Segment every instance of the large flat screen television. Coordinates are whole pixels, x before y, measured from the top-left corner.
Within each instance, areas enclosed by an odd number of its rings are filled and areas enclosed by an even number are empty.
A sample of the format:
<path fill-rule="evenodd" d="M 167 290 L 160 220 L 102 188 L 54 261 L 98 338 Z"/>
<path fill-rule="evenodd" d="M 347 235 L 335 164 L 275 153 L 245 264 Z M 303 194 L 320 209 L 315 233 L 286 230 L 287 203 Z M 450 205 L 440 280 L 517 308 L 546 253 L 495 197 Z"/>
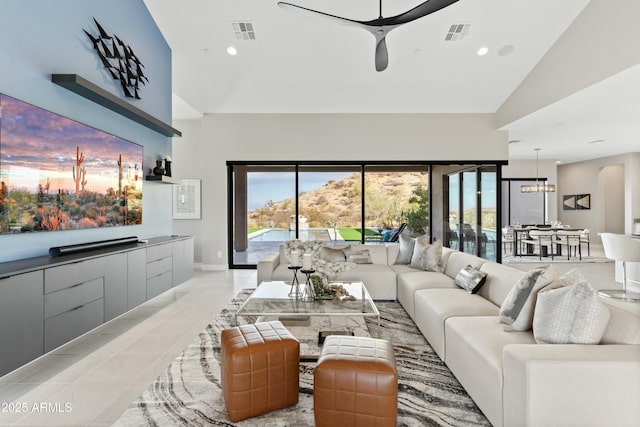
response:
<path fill-rule="evenodd" d="M 142 223 L 143 146 L 134 143 L 0 93 L 0 234 L 121 226 Z"/>

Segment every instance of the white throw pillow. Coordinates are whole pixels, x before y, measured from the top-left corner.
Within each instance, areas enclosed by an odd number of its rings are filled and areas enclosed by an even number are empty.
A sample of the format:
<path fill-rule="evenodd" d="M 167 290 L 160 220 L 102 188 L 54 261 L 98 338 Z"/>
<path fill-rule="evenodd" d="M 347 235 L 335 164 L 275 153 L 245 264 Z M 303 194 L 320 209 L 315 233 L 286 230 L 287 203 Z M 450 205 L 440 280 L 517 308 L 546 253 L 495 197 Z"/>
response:
<path fill-rule="evenodd" d="M 439 272 L 441 271 L 440 263 L 442 254 L 442 242 L 438 240 L 432 244 L 429 243 L 429 236 L 420 236 L 416 238 L 414 250 L 411 260 L 410 266 L 421 270 Z"/>
<path fill-rule="evenodd" d="M 321 257 L 327 261 L 332 262 L 345 262 L 346 258 L 345 257 L 345 253 L 343 249 L 339 249 L 324 247 L 322 249 Z"/>
<path fill-rule="evenodd" d="M 545 289 L 539 292 L 537 300 L 533 322 L 533 332 L 536 342 L 541 343 L 564 344 L 598 344 L 601 340 L 607 326 L 610 316 L 609 310 L 600 300 L 588 281 L 582 280 L 570 285 L 552 289 Z"/>
<path fill-rule="evenodd" d="M 410 264 L 413 255 L 415 244 L 416 239 L 404 234 L 400 234 L 399 239 L 399 252 L 395 262 L 395 264 L 400 264 L 405 265 Z"/>
<path fill-rule="evenodd" d="M 505 299 L 500 309 L 499 316 L 499 321 L 504 330 L 526 331 L 532 328 L 533 318 L 538 291 L 552 282 L 556 277 L 553 269 L 550 265 L 545 267 L 533 269 L 528 272 L 519 280 L 518 280 Z"/>
<path fill-rule="evenodd" d="M 344 254 L 347 262 L 352 262 L 356 264 L 371 264 L 372 261 L 369 250 L 365 249 L 358 249 L 360 250 L 352 249 L 347 249 L 349 250 L 344 250 Z"/>

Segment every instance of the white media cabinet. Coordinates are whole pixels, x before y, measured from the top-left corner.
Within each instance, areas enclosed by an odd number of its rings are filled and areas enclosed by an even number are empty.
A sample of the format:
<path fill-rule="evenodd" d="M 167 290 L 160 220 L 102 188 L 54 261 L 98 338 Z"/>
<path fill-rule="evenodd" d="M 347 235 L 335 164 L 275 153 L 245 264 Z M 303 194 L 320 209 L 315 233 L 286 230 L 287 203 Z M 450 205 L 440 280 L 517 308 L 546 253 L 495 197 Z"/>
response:
<path fill-rule="evenodd" d="M 147 243 L 136 243 L 53 257 L 46 256 L 8 262 L 0 264 L 0 377 L 21 366 L 184 282 L 192 277 L 194 261 L 194 240 L 192 236 L 150 238 Z"/>

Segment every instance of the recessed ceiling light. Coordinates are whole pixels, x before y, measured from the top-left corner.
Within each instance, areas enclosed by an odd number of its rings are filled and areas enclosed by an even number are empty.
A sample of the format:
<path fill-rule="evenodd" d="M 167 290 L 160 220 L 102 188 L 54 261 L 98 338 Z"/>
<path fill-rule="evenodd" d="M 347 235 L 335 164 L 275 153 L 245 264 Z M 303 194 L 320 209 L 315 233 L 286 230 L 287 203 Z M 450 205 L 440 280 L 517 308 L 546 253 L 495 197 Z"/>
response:
<path fill-rule="evenodd" d="M 512 139 L 514 140 L 509 140 L 508 143 L 511 144 L 515 143 L 519 143 L 521 141 L 518 139 Z"/>
<path fill-rule="evenodd" d="M 589 141 L 588 144 L 598 144 L 606 142 L 606 140 L 604 139 L 597 139 L 595 140 Z"/>
<path fill-rule="evenodd" d="M 515 49 L 513 45 L 505 45 L 500 48 L 497 53 L 499 57 L 500 56 L 506 56 L 512 53 L 514 50 Z"/>
<path fill-rule="evenodd" d="M 557 159 L 556 164 L 561 164 L 564 162 L 560 160 L 558 160 Z"/>
<path fill-rule="evenodd" d="M 229 46 L 227 49 L 227 53 L 230 55 L 234 56 L 238 53 L 237 49 L 233 46 Z"/>
<path fill-rule="evenodd" d="M 477 54 L 479 56 L 483 56 L 487 54 L 489 50 L 487 47 L 482 47 L 478 49 Z"/>

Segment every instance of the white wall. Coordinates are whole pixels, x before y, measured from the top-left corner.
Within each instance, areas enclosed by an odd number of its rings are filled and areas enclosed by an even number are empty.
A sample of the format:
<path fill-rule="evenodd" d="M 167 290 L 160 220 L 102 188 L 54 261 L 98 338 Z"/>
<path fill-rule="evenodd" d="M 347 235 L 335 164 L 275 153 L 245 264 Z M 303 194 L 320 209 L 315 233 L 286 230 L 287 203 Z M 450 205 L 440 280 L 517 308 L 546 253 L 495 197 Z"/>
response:
<path fill-rule="evenodd" d="M 592 240 L 599 241 L 596 233 L 605 232 L 623 232 L 627 234 L 631 234 L 633 218 L 640 218 L 640 152 L 563 165 L 558 166 L 558 198 L 560 205 L 563 194 L 591 194 L 591 209 L 578 211 L 559 211 L 561 221 L 577 227 L 590 228 Z M 612 208 L 624 212 L 622 227 L 614 222 L 607 224 L 607 216 L 612 217 Z M 614 189 L 608 190 L 621 178 L 616 178 L 615 168 L 602 175 L 603 169 L 613 166 L 624 169 L 624 179 L 618 183 L 618 190 Z M 624 188 L 624 197 L 620 197 L 620 188 Z M 605 207 L 606 203 L 615 205 Z"/>
<path fill-rule="evenodd" d="M 170 139 L 51 82 L 51 73 L 71 73 L 78 74 L 114 94 L 124 99 L 119 85 L 104 69 L 83 29 L 93 34 L 97 32 L 93 18 L 97 19 L 109 33 L 115 33 L 129 45 L 144 64 L 149 83 L 141 88 L 141 100 L 126 99 L 137 107 L 167 123 L 171 123 L 171 51 L 148 11 L 142 0 L 81 0 L 40 1 L 32 0 L 2 0 L 0 11 L 2 22 L 0 26 L 0 92 L 110 133 L 144 146 L 145 173 L 154 164 L 154 160 L 172 152 Z M 48 254 L 48 247 L 135 235 L 142 238 L 171 234 L 171 186 L 145 182 L 143 186 L 143 224 L 121 227 L 0 235 L 0 262 Z"/>
<path fill-rule="evenodd" d="M 190 162 L 188 176 L 182 176 L 176 172 L 175 176 L 185 178 L 202 177 L 202 194 L 203 217 L 201 222 L 202 262 L 204 268 L 224 268 L 227 264 L 227 189 L 226 162 L 260 160 L 302 161 L 307 160 L 338 161 L 345 160 L 364 161 L 389 160 L 395 161 L 418 160 L 427 162 L 436 160 L 458 162 L 484 160 L 491 161 L 506 160 L 508 155 L 507 133 L 502 131 L 496 131 L 492 115 L 486 114 L 211 114 L 198 121 L 178 121 L 174 124 L 183 131 L 183 137 L 172 145 L 175 159 L 197 153 L 202 162 L 201 166 Z M 174 221 L 174 226 L 183 230 L 185 226 Z M 177 160 L 173 169 L 178 171 L 181 166 Z"/>
<path fill-rule="evenodd" d="M 550 222 L 558 219 L 562 221 L 559 217 L 558 208 L 559 204 L 557 195 L 560 190 L 558 181 L 557 168 L 555 161 L 551 160 L 544 160 L 540 159 L 538 165 L 538 177 L 542 177 L 546 178 L 549 184 L 556 184 L 556 193 L 547 193 L 547 200 L 546 209 L 547 207 L 546 217 Z M 536 160 L 510 160 L 507 166 L 503 166 L 502 173 L 503 179 L 512 178 L 536 178 Z"/>

